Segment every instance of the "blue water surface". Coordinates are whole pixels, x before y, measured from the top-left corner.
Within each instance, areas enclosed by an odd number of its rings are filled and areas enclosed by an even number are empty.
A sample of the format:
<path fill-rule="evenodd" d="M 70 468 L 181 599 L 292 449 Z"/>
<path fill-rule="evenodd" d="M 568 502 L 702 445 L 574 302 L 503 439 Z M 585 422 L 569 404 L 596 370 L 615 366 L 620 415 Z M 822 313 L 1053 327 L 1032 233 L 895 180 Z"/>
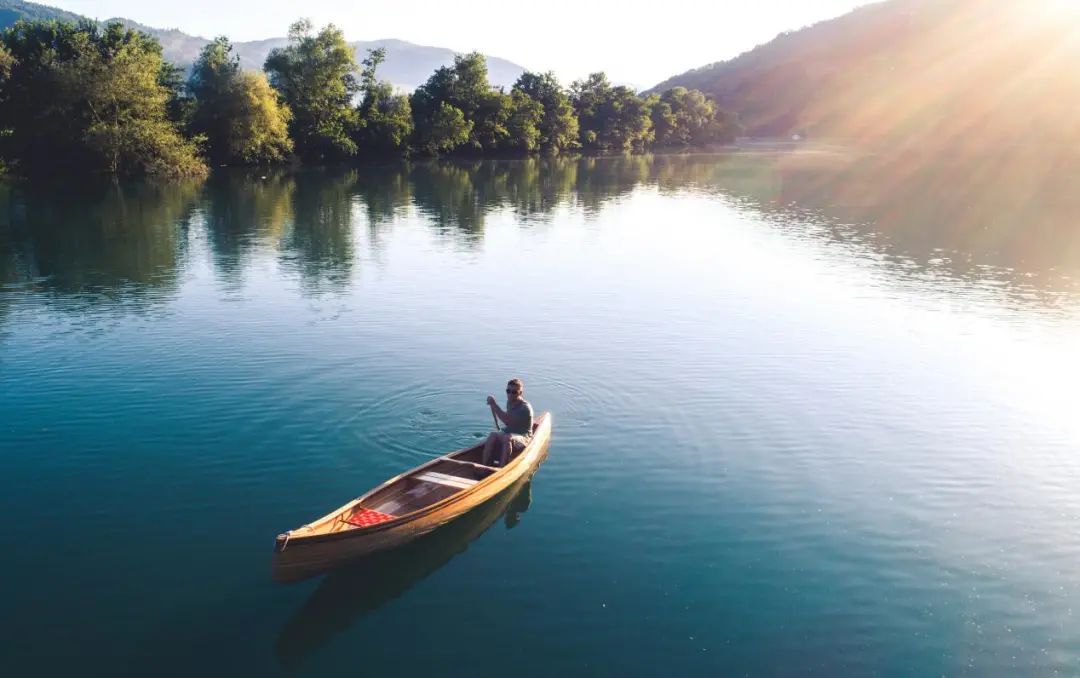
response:
<path fill-rule="evenodd" d="M 380 165 L 282 173 L 222 171 L 203 184 L 7 185 L 0 192 L 0 486 L 5 512 L 0 651 L 5 675 L 785 675 L 1074 675 L 1079 672 L 1080 436 L 1075 385 L 1080 382 L 1080 234 L 1072 225 L 1080 211 L 1060 190 L 1018 197 L 997 184 L 888 181 L 888 163 L 787 152 Z M 474 443 L 492 426 L 483 400 L 519 375 L 535 408 L 554 414 L 550 459 L 513 500 L 401 555 L 295 585 L 274 584 L 269 575 L 273 539 L 425 459 Z"/>

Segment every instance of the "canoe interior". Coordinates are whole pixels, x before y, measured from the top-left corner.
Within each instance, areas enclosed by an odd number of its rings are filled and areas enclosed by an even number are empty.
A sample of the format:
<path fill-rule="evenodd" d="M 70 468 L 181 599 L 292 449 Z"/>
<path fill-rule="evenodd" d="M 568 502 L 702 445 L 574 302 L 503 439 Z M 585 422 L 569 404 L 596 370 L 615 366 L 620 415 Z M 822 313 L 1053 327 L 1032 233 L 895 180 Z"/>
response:
<path fill-rule="evenodd" d="M 366 508 L 394 516 L 400 516 L 420 509 L 458 493 L 479 481 L 496 472 L 496 468 L 447 458 L 418 472 L 412 473 L 376 492 L 359 503 L 358 507 Z"/>
<path fill-rule="evenodd" d="M 483 443 L 472 447 L 440 457 L 409 472 L 313 523 L 303 530 L 303 535 L 307 536 L 363 529 L 347 521 L 362 508 L 397 518 L 419 510 L 462 492 L 499 471 L 503 468 L 479 464 L 483 450 Z M 522 452 L 518 450 L 505 466 L 508 466 Z M 540 425 L 539 419 L 534 425 L 534 434 Z"/>

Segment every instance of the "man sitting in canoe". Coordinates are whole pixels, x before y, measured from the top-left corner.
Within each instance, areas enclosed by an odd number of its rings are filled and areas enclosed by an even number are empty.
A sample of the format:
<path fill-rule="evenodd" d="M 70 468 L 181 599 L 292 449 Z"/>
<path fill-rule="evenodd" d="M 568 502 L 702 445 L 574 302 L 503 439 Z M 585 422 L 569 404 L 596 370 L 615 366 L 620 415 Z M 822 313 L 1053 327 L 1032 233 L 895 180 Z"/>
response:
<path fill-rule="evenodd" d="M 506 388 L 507 402 L 505 411 L 499 407 L 494 396 L 489 395 L 486 400 L 495 417 L 505 425 L 502 430 L 493 432 L 489 435 L 484 447 L 481 463 L 488 465 L 504 465 L 511 459 L 513 452 L 519 452 L 527 446 L 531 439 L 533 427 L 533 410 L 530 403 L 523 398 L 524 387 L 521 379 L 515 378 L 509 381 Z"/>

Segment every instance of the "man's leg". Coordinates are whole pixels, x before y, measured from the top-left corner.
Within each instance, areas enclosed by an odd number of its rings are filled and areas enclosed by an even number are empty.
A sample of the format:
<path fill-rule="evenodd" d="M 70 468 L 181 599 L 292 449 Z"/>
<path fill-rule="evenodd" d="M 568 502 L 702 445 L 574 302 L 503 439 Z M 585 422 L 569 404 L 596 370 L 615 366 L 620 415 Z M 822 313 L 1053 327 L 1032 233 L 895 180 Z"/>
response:
<path fill-rule="evenodd" d="M 490 465 L 499 437 L 499 432 L 491 432 L 485 442 L 481 457 L 481 464 L 486 465 Z"/>
<path fill-rule="evenodd" d="M 500 465 L 504 466 L 509 462 L 512 456 L 512 434 L 501 434 L 500 456 L 501 454 Z"/>

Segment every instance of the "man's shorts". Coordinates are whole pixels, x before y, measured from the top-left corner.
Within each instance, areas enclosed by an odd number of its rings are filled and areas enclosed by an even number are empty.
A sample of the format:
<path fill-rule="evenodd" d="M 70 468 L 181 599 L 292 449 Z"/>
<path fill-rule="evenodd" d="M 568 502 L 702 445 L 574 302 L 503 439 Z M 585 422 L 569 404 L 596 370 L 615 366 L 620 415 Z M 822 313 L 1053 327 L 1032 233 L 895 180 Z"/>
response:
<path fill-rule="evenodd" d="M 513 452 L 517 453 L 523 451 L 531 441 L 531 436 L 527 436 L 518 434 L 513 434 L 510 438 Z"/>

